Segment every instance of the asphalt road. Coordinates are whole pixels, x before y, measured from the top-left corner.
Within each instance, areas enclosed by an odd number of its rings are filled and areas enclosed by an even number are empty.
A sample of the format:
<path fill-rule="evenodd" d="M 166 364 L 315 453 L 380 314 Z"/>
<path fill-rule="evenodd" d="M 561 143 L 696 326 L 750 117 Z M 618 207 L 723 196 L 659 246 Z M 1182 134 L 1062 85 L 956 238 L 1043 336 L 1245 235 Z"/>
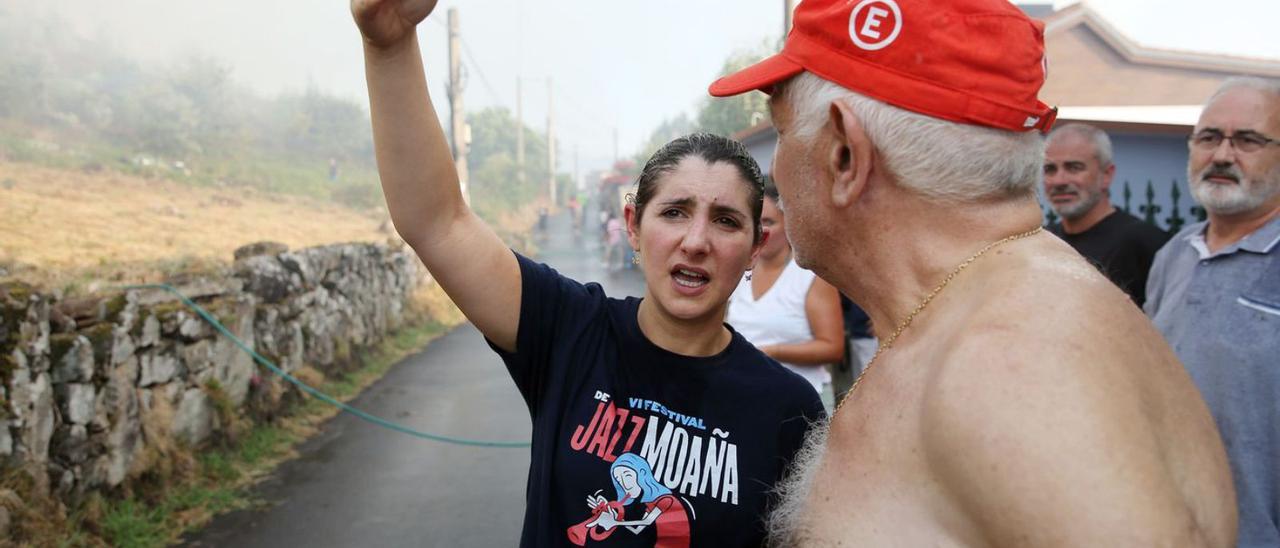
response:
<path fill-rule="evenodd" d="M 299 446 L 299 458 L 286 463 L 254 489 L 256 498 L 269 502 L 266 507 L 221 515 L 203 530 L 186 536 L 184 543 L 191 546 L 276 547 L 289 546 L 330 547 L 368 546 L 467 547 L 516 546 L 524 511 L 525 485 L 529 460 L 528 449 L 466 447 L 422 440 L 378 427 L 344 413 L 329 421 L 317 436 Z M 527 409 L 501 363 L 474 327 L 466 323 L 393 367 L 388 374 L 351 402 L 352 406 L 422 431 L 456 437 L 501 441 L 527 441 L 531 429 Z M 610 296 L 641 295 L 644 283 L 637 271 L 610 272 L 602 266 L 597 223 L 587 220 L 582 236 L 574 236 L 567 213 L 553 217 L 547 235 L 541 239 L 539 259 L 578 281 L 599 281 Z"/>

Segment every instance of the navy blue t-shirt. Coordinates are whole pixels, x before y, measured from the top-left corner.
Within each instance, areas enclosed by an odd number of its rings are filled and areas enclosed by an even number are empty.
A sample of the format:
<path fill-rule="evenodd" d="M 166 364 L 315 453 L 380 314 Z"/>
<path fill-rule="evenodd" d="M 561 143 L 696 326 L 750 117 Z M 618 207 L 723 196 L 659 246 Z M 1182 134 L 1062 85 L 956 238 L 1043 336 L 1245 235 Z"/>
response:
<path fill-rule="evenodd" d="M 781 479 L 811 424 L 825 415 L 821 401 L 806 381 L 758 351 L 735 331 L 725 351 L 710 357 L 684 357 L 659 348 L 643 336 L 636 319 L 640 299 L 608 299 L 598 284 L 582 285 L 517 254 L 522 276 L 522 299 L 515 354 L 498 350 L 529 407 L 533 423 L 531 459 L 521 546 L 718 547 L 760 546 L 764 539 L 763 520 L 773 486 Z"/>

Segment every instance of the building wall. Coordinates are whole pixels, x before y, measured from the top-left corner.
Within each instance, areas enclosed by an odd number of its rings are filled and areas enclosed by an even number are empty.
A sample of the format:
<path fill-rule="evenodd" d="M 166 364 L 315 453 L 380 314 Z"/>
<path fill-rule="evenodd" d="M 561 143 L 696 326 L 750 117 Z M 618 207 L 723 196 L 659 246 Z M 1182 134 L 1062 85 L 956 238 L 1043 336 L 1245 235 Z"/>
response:
<path fill-rule="evenodd" d="M 1197 105 L 1203 103 L 1229 73 L 1158 66 L 1136 65 L 1126 60 L 1089 27 L 1082 24 L 1046 37 L 1049 66 L 1049 77 L 1040 95 L 1045 102 L 1052 105 L 1089 106 L 1153 105 Z"/>
<path fill-rule="evenodd" d="M 743 142 L 750 153 L 760 166 L 762 173 L 768 175 L 772 175 L 772 163 L 774 152 L 776 145 L 776 130 L 769 128 L 760 133 L 743 140 Z"/>

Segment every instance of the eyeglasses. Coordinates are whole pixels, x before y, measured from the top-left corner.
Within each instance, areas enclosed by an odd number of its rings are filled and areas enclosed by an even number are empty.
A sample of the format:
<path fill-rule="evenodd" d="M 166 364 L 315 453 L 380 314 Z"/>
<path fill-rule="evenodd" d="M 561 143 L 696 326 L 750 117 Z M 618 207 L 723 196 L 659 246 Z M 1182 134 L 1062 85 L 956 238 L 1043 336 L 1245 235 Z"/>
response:
<path fill-rule="evenodd" d="M 1228 136 L 1217 130 L 1205 129 L 1190 136 L 1189 142 L 1193 147 L 1207 151 L 1217 149 L 1225 139 L 1239 152 L 1250 153 L 1256 152 L 1269 145 L 1278 144 L 1280 140 L 1272 139 L 1256 132 L 1248 131 L 1241 131 Z"/>

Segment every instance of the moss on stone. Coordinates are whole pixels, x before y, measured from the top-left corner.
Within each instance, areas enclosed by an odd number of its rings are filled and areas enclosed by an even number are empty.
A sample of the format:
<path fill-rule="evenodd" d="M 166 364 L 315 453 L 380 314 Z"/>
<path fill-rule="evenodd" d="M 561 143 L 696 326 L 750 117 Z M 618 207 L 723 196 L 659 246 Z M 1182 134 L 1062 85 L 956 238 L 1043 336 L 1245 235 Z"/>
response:
<path fill-rule="evenodd" d="M 0 337 L 0 341 L 16 341 L 16 334 L 22 321 L 25 319 L 30 297 L 34 292 L 33 286 L 16 280 L 0 282 L 0 329 L 11 336 L 5 337 Z M 12 344 L 0 344 L 0 350 L 7 350 Z"/>
<path fill-rule="evenodd" d="M 237 435 L 242 428 L 242 418 L 236 412 L 235 406 L 217 379 L 208 379 L 201 388 L 210 399 L 217 417 L 218 424 L 221 428 L 221 435 L 224 441 L 233 445 L 237 439 Z"/>
<path fill-rule="evenodd" d="M 138 317 L 129 333 L 134 337 L 141 339 L 146 321 L 146 320 L 150 318 L 153 313 L 151 309 L 147 308 L 141 308 L 138 313 Z"/>
<path fill-rule="evenodd" d="M 187 308 L 185 304 L 179 301 L 170 301 L 154 305 L 151 309 L 152 313 L 162 320 L 178 312 Z"/>
<path fill-rule="evenodd" d="M 18 365 L 14 357 L 8 353 L 0 355 L 0 382 L 6 388 L 12 386 L 12 379 Z M 6 401 L 0 412 L 7 412 L 8 408 Z M 0 400 L 4 400 L 4 391 L 0 389 Z"/>
<path fill-rule="evenodd" d="M 74 346 L 75 342 L 79 338 L 79 333 L 56 333 L 49 336 L 50 350 L 50 358 L 55 363 L 59 362 Z"/>
<path fill-rule="evenodd" d="M 114 325 L 109 323 L 99 323 L 81 332 L 90 340 L 93 350 L 94 358 L 95 362 L 103 364 L 108 363 L 112 349 L 114 338 Z"/>
<path fill-rule="evenodd" d="M 6 296 L 10 299 L 22 303 L 26 303 L 35 291 L 35 288 L 29 284 L 18 280 L 10 280 L 8 281 L 0 282 L 0 296 Z"/>
<path fill-rule="evenodd" d="M 351 361 L 352 355 L 352 349 L 350 341 L 346 339 L 340 338 L 335 342 L 335 360 L 339 365 L 344 365 Z"/>
<path fill-rule="evenodd" d="M 116 322 L 128 303 L 127 299 L 124 293 L 119 293 L 103 302 L 103 316 L 105 321 L 110 322 Z"/>

